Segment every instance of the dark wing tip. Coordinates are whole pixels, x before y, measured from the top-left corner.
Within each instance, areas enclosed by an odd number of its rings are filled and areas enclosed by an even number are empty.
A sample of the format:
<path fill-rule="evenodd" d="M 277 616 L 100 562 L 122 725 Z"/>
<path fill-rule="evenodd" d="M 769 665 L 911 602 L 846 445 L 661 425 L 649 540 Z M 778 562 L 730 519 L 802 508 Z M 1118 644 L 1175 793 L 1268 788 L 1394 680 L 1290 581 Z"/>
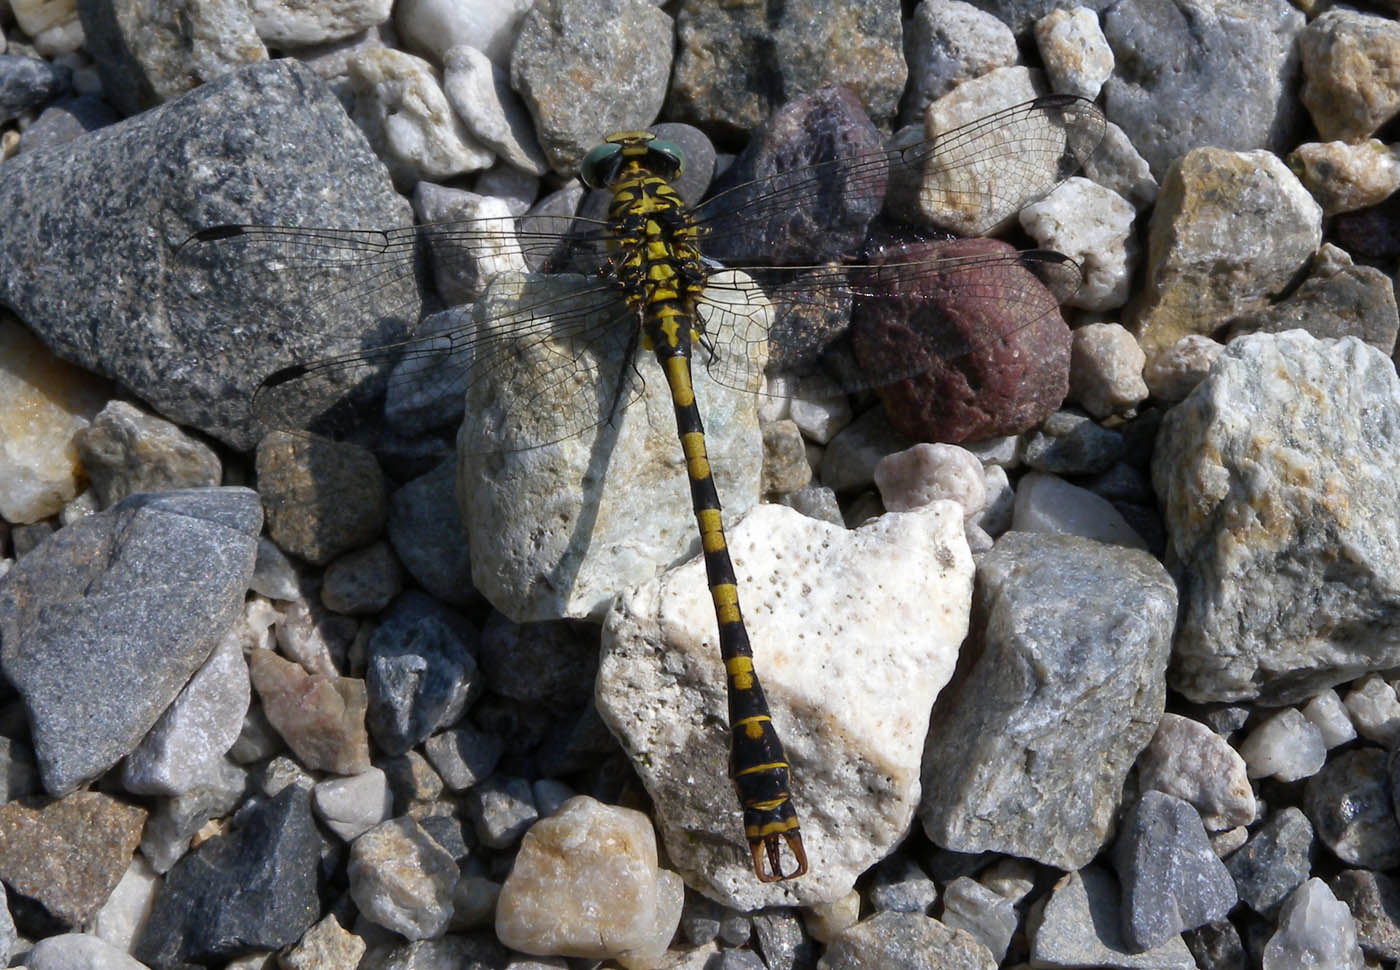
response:
<path fill-rule="evenodd" d="M 189 241 L 197 241 L 201 242 L 219 240 L 243 234 L 245 230 L 244 226 L 233 224 L 205 227 L 192 234 Z"/>
<path fill-rule="evenodd" d="M 309 365 L 302 363 L 297 363 L 281 368 L 268 375 L 260 384 L 259 391 L 267 391 L 297 379 L 309 372 Z"/>

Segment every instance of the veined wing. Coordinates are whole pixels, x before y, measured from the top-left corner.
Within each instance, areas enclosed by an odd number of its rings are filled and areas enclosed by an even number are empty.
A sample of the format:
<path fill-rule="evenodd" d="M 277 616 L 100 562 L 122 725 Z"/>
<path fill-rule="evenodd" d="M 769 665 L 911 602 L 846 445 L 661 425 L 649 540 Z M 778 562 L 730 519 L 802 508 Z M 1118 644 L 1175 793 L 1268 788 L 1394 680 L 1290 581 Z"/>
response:
<path fill-rule="evenodd" d="M 1048 192 L 1083 165 L 1101 142 L 1107 122 L 1092 102 L 1074 96 L 1050 95 L 1010 107 L 945 132 L 900 137 L 883 150 L 844 154 L 841 144 L 834 145 L 838 157 L 749 181 L 724 190 L 696 207 L 696 222 L 702 227 L 705 252 L 728 265 L 816 262 L 851 258 L 864 240 L 870 220 L 882 211 L 899 223 L 924 227 L 935 227 L 966 236 L 987 233 Z"/>

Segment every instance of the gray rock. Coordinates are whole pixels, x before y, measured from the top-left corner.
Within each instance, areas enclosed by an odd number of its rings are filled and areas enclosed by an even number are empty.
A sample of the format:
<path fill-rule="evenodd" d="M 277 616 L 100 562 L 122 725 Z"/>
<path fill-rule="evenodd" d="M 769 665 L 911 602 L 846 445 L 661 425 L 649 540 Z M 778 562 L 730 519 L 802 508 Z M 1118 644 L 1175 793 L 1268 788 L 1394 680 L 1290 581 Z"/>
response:
<path fill-rule="evenodd" d="M 100 508 L 105 508 L 134 493 L 219 486 L 223 469 L 213 450 L 167 421 L 145 414 L 124 401 L 112 401 L 94 417 L 92 423 L 74 437 L 80 459 Z"/>
<path fill-rule="evenodd" d="M 979 0 L 978 6 L 1009 26 L 1018 38 L 1027 38 L 1035 23 L 1055 9 L 1064 6 L 1059 0 Z M 1098 13 L 1112 4 L 1113 0 L 1086 0 L 1082 3 L 1076 3 L 1076 7 L 1082 7 Z"/>
<path fill-rule="evenodd" d="M 97 936 L 84 933 L 69 933 L 48 937 L 39 941 L 25 958 L 25 967 L 29 970 L 64 970 L 75 967 L 95 968 L 95 970 L 144 970 L 144 966 L 121 949 Z"/>
<path fill-rule="evenodd" d="M 1238 931 L 1229 920 L 1222 920 L 1194 930 L 1185 932 L 1183 937 L 1200 970 L 1249 970 L 1251 965 Z"/>
<path fill-rule="evenodd" d="M 132 953 L 148 965 L 163 967 L 188 962 L 206 963 L 238 956 L 254 950 L 275 950 L 295 942 L 315 921 L 321 908 L 316 891 L 321 839 L 311 815 L 309 790 L 294 784 L 273 798 L 251 800 L 234 818 L 231 831 L 202 843 L 171 869 L 155 899 L 150 917 Z"/>
<path fill-rule="evenodd" d="M 46 790 L 60 795 L 101 774 L 133 749 L 241 615 L 263 517 L 255 494 L 247 489 L 221 488 L 138 495 L 65 527 L 15 565 L 0 583 L 0 668 L 23 697 Z"/>
<path fill-rule="evenodd" d="M 25 113 L 36 110 L 66 91 L 71 83 L 72 74 L 70 69 L 35 58 L 13 55 L 0 54 L 0 123 L 9 123 Z"/>
<path fill-rule="evenodd" d="M 387 492 L 384 477 L 372 453 L 353 444 L 279 430 L 264 437 L 257 447 L 256 462 L 258 488 L 266 510 L 269 534 L 282 550 L 319 566 L 380 536 L 387 516 Z"/>
<path fill-rule="evenodd" d="M 852 0 L 836 3 L 807 0 L 786 3 L 773 14 L 761 7 L 716 5 L 699 0 L 687 0 L 677 12 L 676 31 L 679 41 L 670 96 L 674 118 L 706 127 L 719 126 L 753 128 L 784 101 L 836 84 L 851 89 L 878 122 L 893 118 L 907 77 L 902 52 L 900 7 L 889 3 L 870 4 Z"/>
<path fill-rule="evenodd" d="M 776 908 L 753 914 L 753 922 L 758 950 L 770 970 L 806 970 L 816 963 L 816 942 L 804 933 L 801 919 L 790 909 Z"/>
<path fill-rule="evenodd" d="M 1084 475 L 1102 473 L 1123 457 L 1126 447 L 1120 432 L 1104 427 L 1085 415 L 1067 411 L 1059 411 L 1050 415 L 1039 428 L 1027 436 L 1023 457 L 1025 462 L 1033 470 L 1058 475 Z"/>
<path fill-rule="evenodd" d="M 994 16 L 962 0 L 926 0 L 917 6 L 905 30 L 904 53 L 909 65 L 910 83 L 901 112 L 901 123 L 921 125 L 929 103 L 946 94 L 962 81 L 984 74 L 993 69 L 1015 64 L 1019 57 L 1015 37 L 1007 26 Z"/>
<path fill-rule="evenodd" d="M 1301 810 L 1290 806 L 1270 815 L 1244 846 L 1229 856 L 1224 862 L 1235 881 L 1239 898 L 1261 916 L 1272 917 L 1288 895 L 1308 877 L 1314 840 L 1313 827 Z"/>
<path fill-rule="evenodd" d="M 489 688 L 497 694 L 531 704 L 541 704 L 560 709 L 578 709 L 592 698 L 598 663 L 598 637 L 596 627 L 567 621 L 516 624 L 493 612 L 482 629 L 478 659 Z"/>
<path fill-rule="evenodd" d="M 1150 0 L 1128 0 L 1111 4 L 1103 15 L 1103 30 L 1116 59 L 1115 71 L 1102 88 L 1108 115 L 1123 128 L 1159 178 L 1182 153 L 1200 144 L 1244 151 L 1261 147 L 1280 152 L 1292 146 L 1299 114 L 1290 95 L 1297 83 L 1298 63 L 1294 44 L 1305 23 L 1304 15 L 1284 0 L 1195 0 L 1182 4 L 1163 4 Z"/>
<path fill-rule="evenodd" d="M 481 782 L 495 770 L 504 749 L 502 739 L 465 727 L 448 730 L 428 738 L 425 744 L 425 753 L 449 789 L 456 792 L 463 791 Z"/>
<path fill-rule="evenodd" d="M 1119 908 L 1119 889 L 1111 873 L 1095 866 L 1089 866 L 1060 878 L 1040 913 L 1029 916 L 1027 931 L 1030 941 L 1030 961 L 1033 966 L 1070 967 L 1112 967 L 1124 970 L 1195 970 L 1195 962 L 1181 937 L 1176 936 L 1159 946 L 1139 953 L 1122 938 Z"/>
<path fill-rule="evenodd" d="M 900 855 L 895 855 L 884 860 L 875 867 L 868 886 L 868 900 L 872 909 L 877 912 L 888 911 L 929 915 L 938 899 L 938 890 L 932 879 L 911 859 Z"/>
<path fill-rule="evenodd" d="M 455 502 L 455 463 L 448 461 L 397 489 L 389 498 L 387 529 L 389 539 L 400 561 L 414 580 L 435 597 L 453 606 L 463 606 L 475 600 L 475 589 L 471 581 L 470 549 Z"/>
<path fill-rule="evenodd" d="M 595 145 L 600 132 L 641 129 L 655 120 L 662 106 L 671 65 L 671 43 L 657 44 L 655 38 L 672 36 L 672 19 L 646 0 L 600 0 L 582 5 L 561 0 L 545 0 L 534 5 L 521 22 L 511 59 L 511 86 L 524 99 L 534 120 L 541 147 L 555 172 L 575 172 L 585 153 Z M 586 88 L 577 82 L 580 76 L 591 78 Z"/>
<path fill-rule="evenodd" d="M 148 794 L 180 795 L 197 786 L 203 777 L 215 771 L 240 734 L 251 696 L 247 665 L 236 633 L 231 633 L 223 639 L 123 764 L 123 783 L 129 791 Z"/>
<path fill-rule="evenodd" d="M 968 932 L 950 928 L 937 920 L 920 914 L 885 911 L 874 915 L 851 926 L 830 942 L 818 965 L 819 970 L 992 970 L 996 965 L 989 951 Z"/>
<path fill-rule="evenodd" d="M 458 878 L 458 869 L 452 856 L 441 846 L 411 817 L 402 816 L 387 820 L 359 836 L 352 845 L 347 871 L 351 895 L 360 911 L 366 918 L 410 939 L 425 939 L 441 935 L 452 913 L 451 891 Z"/>
<path fill-rule="evenodd" d="M 1304 791 L 1304 808 L 1320 839 L 1346 864 L 1378 870 L 1392 869 L 1400 864 L 1400 828 L 1391 803 L 1386 752 L 1375 747 L 1360 747 L 1341 753 L 1329 761 L 1321 771 L 1307 781 Z"/>
<path fill-rule="evenodd" d="M 79 95 L 58 99 L 45 108 L 21 136 L 20 153 L 41 150 L 68 142 L 85 134 L 119 121 L 120 117 L 106 101 L 91 95 Z"/>
<path fill-rule="evenodd" d="M 249 252 L 244 239 L 220 240 L 176 250 L 193 232 L 211 225 L 260 221 L 286 224 L 386 227 L 409 222 L 409 205 L 392 192 L 387 176 L 334 96 L 311 72 L 289 59 L 254 67 L 204 86 L 186 98 L 53 149 L 20 155 L 0 169 L 0 210 L 7 213 L 7 229 L 0 250 L 0 296 L 58 355 L 116 380 L 178 423 L 198 428 L 243 449 L 256 442 L 247 402 L 261 377 L 281 366 L 361 345 L 360 334 L 335 336 L 382 319 L 385 305 L 402 306 L 407 293 L 381 285 L 346 318 L 320 319 L 307 311 L 349 286 L 345 265 L 305 263 L 295 275 L 267 263 L 276 252 Z M 50 270 L 37 276 L 23 268 L 41 262 Z"/>
<path fill-rule="evenodd" d="M 1329 881 L 1329 887 L 1340 901 L 1345 903 L 1356 921 L 1358 940 L 1366 955 L 1375 959 L 1390 960 L 1400 959 L 1400 887 L 1391 876 L 1365 869 L 1349 869 L 1338 874 Z"/>
<path fill-rule="evenodd" d="M 204 3 L 192 8 L 146 4 L 124 0 L 114 2 L 82 1 L 77 6 L 88 50 L 97 65 L 104 95 L 126 115 L 133 115 L 174 98 L 199 85 L 250 64 L 266 61 L 268 54 L 254 29 L 247 6 L 226 0 Z"/>
<path fill-rule="evenodd" d="M 1393 511 L 1400 503 L 1400 481 L 1394 474 L 1400 449 L 1400 384 L 1390 359 L 1353 337 L 1320 341 L 1298 330 L 1278 335 L 1253 335 L 1234 341 L 1190 397 L 1164 417 L 1153 461 L 1153 479 L 1167 525 L 1171 553 L 1183 566 L 1182 608 L 1169 675 L 1173 687 L 1197 702 L 1258 698 L 1271 706 L 1301 702 L 1324 688 L 1400 663 L 1400 593 L 1392 563 L 1400 539 Z"/>
<path fill-rule="evenodd" d="M 513 846 L 539 817 L 535 807 L 529 782 L 524 779 L 496 776 L 473 787 L 464 798 L 465 813 L 475 827 L 476 834 L 481 843 L 489 848 L 504 849 Z"/>
<path fill-rule="evenodd" d="M 399 616 L 381 624 L 371 637 L 367 649 L 366 684 L 369 696 L 367 723 L 377 746 L 390 755 L 402 755 L 434 732 L 455 722 L 465 711 L 474 689 L 479 691 L 476 661 L 467 642 L 451 626 L 434 616 Z"/>
<path fill-rule="evenodd" d="M 932 718 L 923 762 L 924 794 L 919 814 L 926 833 L 937 845 L 963 852 L 1002 851 L 1071 870 L 1090 861 L 1106 839 L 1128 770 L 1151 737 L 1165 706 L 1164 670 L 1176 608 L 1175 587 L 1159 563 L 1145 553 L 1074 537 L 1009 532 L 979 561 L 973 613 L 981 617 L 959 663 L 968 671 L 955 695 L 941 698 Z"/>
<path fill-rule="evenodd" d="M 212 819 L 227 816 L 242 801 L 249 786 L 248 772 L 225 759 L 203 776 L 197 785 L 176 797 L 160 800 L 144 828 L 141 841 L 141 852 L 157 873 L 165 873 L 185 854 L 195 833 Z"/>
<path fill-rule="evenodd" d="M 1121 824 L 1112 855 L 1122 890 L 1122 932 L 1124 941 L 1134 950 L 1146 950 L 1166 943 L 1184 931 L 1224 918 L 1239 899 L 1231 875 L 1212 849 L 1198 813 L 1189 803 L 1161 792 L 1145 791 Z"/>
<path fill-rule="evenodd" d="M 1319 338 L 1337 338 L 1351 335 L 1366 341 L 1388 356 L 1395 351 L 1397 329 L 1400 325 L 1392 279 L 1375 267 L 1354 265 L 1349 253 L 1325 242 L 1314 260 L 1308 277 L 1284 300 L 1270 307 L 1246 314 L 1230 322 L 1226 340 L 1252 331 L 1277 333 L 1292 329 L 1304 329 Z"/>
<path fill-rule="evenodd" d="M 250 11 L 258 36 L 271 45 L 280 48 L 322 44 L 347 38 L 368 28 L 382 24 L 388 20 L 391 8 L 391 0 L 352 0 L 348 2 L 289 2 L 285 0 L 253 0 Z"/>
<path fill-rule="evenodd" d="M 387 543 L 381 541 L 345 554 L 330 563 L 325 572 L 321 589 L 322 603 L 329 609 L 339 613 L 354 616 L 363 616 L 376 614 L 388 607 L 402 589 L 402 569 Z"/>

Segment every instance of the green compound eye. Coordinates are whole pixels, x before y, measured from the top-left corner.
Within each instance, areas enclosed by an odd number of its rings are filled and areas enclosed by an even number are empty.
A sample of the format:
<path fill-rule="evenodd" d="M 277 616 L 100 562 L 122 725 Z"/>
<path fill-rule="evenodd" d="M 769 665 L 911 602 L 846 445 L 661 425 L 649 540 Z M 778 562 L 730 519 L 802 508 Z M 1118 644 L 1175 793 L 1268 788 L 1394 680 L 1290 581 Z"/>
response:
<path fill-rule="evenodd" d="M 614 143 L 603 143 L 590 150 L 585 156 L 580 167 L 580 177 L 587 186 L 594 188 L 603 188 L 606 184 L 615 159 L 621 151 L 621 146 Z"/>
<path fill-rule="evenodd" d="M 660 157 L 651 162 L 653 169 L 659 175 L 669 180 L 673 180 L 681 176 L 684 166 L 684 153 L 678 145 L 672 142 L 660 139 L 654 139 L 648 145 L 648 150 Z"/>

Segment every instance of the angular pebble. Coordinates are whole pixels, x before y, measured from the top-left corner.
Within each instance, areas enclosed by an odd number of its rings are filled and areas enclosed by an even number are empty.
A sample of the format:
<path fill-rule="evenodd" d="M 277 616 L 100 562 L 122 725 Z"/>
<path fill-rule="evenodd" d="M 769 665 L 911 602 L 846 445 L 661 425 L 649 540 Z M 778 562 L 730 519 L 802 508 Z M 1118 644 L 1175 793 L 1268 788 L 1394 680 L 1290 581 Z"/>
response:
<path fill-rule="evenodd" d="M 1379 126 L 1400 111 L 1400 66 L 1400 26 L 1390 19 L 1346 9 L 1336 9 L 1323 12 L 1299 35 L 1298 46 L 1305 81 L 1299 96 L 1311 115 L 1320 136 L 1325 140 L 1359 141 L 1372 135 Z"/>
<path fill-rule="evenodd" d="M 460 718 L 475 690 L 480 691 L 475 658 L 457 630 L 435 615 L 400 615 L 380 625 L 368 642 L 365 682 L 368 693 L 368 726 L 378 746 L 390 755 L 403 754 L 440 729 Z"/>
<path fill-rule="evenodd" d="M 1038 918 L 1028 930 L 1031 965 L 1051 967 L 1112 967 L 1127 970 L 1195 970 L 1197 964 L 1179 935 L 1146 952 L 1138 952 L 1124 940 L 1120 927 L 1119 890 L 1113 875 L 1096 866 L 1088 866 L 1063 877 L 1056 883 Z"/>
<path fill-rule="evenodd" d="M 1328 751 L 1357 737 L 1357 732 L 1349 717 L 1348 712 L 1335 691 L 1329 688 L 1318 693 L 1301 708 L 1302 714 L 1318 728 Z"/>
<path fill-rule="evenodd" d="M 1072 337 L 1070 372 L 1070 393 L 1091 415 L 1101 419 L 1114 414 L 1130 412 L 1148 397 L 1149 391 L 1143 377 L 1146 358 L 1134 337 L 1120 325 L 1109 323 L 1088 323 L 1076 329 Z"/>
<path fill-rule="evenodd" d="M 248 668 L 235 633 L 226 636 L 123 764 L 122 781 L 128 791 L 145 794 L 178 795 L 190 790 L 199 780 L 214 771 L 240 735 L 251 696 Z"/>
<path fill-rule="evenodd" d="M 915 805 L 922 738 L 929 709 L 951 673 L 958 643 L 965 636 L 972 575 L 959 506 L 939 502 L 914 512 L 885 515 L 854 532 L 822 523 L 776 505 L 759 505 L 728 535 L 757 670 L 792 763 L 795 799 L 811 870 L 801 881 L 760 885 L 754 878 L 737 802 L 728 778 L 729 739 L 712 725 L 725 724 L 726 708 L 713 609 L 699 558 L 620 596 L 604 626 L 604 652 L 596 689 L 598 712 L 621 742 L 654 799 L 663 839 L 673 865 L 705 885 L 707 894 L 746 912 L 768 902 L 825 899 L 847 887 L 904 836 Z M 820 779 L 821 798 L 808 800 L 801 779 L 807 771 Z M 856 805 L 864 820 L 858 834 L 845 822 Z"/>
<path fill-rule="evenodd" d="M 275 950 L 297 941 L 316 919 L 320 909 L 317 886 L 321 839 L 311 815 L 309 791 L 293 784 L 271 799 L 252 799 L 233 818 L 230 830 L 203 843 L 182 858 L 167 874 L 147 924 L 132 954 L 153 967 L 191 962 L 208 963 L 224 960 L 255 950 Z"/>
<path fill-rule="evenodd" d="M 444 462 L 433 470 L 405 484 L 390 494 L 386 527 L 389 539 L 399 560 L 407 571 L 422 588 L 449 605 L 464 606 L 476 597 L 471 578 L 470 548 L 455 503 L 455 470 L 453 462 Z"/>
<path fill-rule="evenodd" d="M 100 508 L 105 508 L 134 493 L 220 485 L 222 464 L 212 449 L 165 420 L 145 413 L 120 400 L 109 402 L 75 438 L 78 452 Z"/>
<path fill-rule="evenodd" d="M 266 510 L 269 534 L 282 550 L 321 566 L 347 551 L 369 543 L 381 533 L 387 514 L 387 491 L 380 467 L 371 453 L 352 444 L 278 430 L 264 437 L 257 446 L 256 463 L 258 490 Z"/>
<path fill-rule="evenodd" d="M 1145 553 L 1077 538 L 1010 532 L 980 559 L 973 608 L 986 618 L 959 663 L 966 669 L 955 695 L 942 700 L 931 719 L 923 762 L 924 781 L 920 820 L 934 844 L 961 852 L 1001 851 L 1072 870 L 1094 858 L 1107 837 L 1130 765 L 1149 741 L 1165 705 L 1165 668 L 1176 609 L 1175 587 L 1159 562 Z"/>
<path fill-rule="evenodd" d="M 426 755 L 450 790 L 460 792 L 472 787 L 490 776 L 499 761 L 505 744 L 496 736 L 483 733 L 467 727 L 448 730 L 428 738 L 424 746 Z"/>
<path fill-rule="evenodd" d="M 1035 23 L 1034 37 L 1053 90 L 1059 93 L 1072 94 L 1092 100 L 1096 99 L 1104 82 L 1112 73 L 1115 64 L 1113 52 L 1104 36 L 1094 11 L 1083 7 L 1071 9 L 1053 9 Z"/>
<path fill-rule="evenodd" d="M 443 89 L 449 103 L 471 134 L 505 163 L 532 175 L 543 175 L 549 170 L 529 116 L 519 98 L 510 88 L 508 72 L 494 66 L 486 53 L 471 46 L 462 45 L 447 49 L 443 55 L 444 76 Z"/>
<path fill-rule="evenodd" d="M 358 837 L 351 845 L 347 871 L 351 896 L 364 917 L 411 940 L 428 939 L 442 934 L 452 914 L 452 890 L 458 880 L 458 868 L 451 856 L 411 817 L 398 817 L 382 822 Z"/>
<path fill-rule="evenodd" d="M 1400 739 L 1400 703 L 1394 687 L 1376 674 L 1371 674 L 1362 679 L 1349 690 L 1342 701 L 1358 734 L 1362 737 L 1388 748 L 1394 747 Z"/>
<path fill-rule="evenodd" d="M 313 804 L 317 817 L 342 840 L 350 842 L 372 827 L 392 816 L 393 800 L 384 771 L 372 766 L 360 774 L 317 782 L 313 790 Z"/>
<path fill-rule="evenodd" d="M 1400 864 L 1400 829 L 1391 802 L 1386 752 L 1372 747 L 1359 747 L 1343 753 L 1330 760 L 1321 771 L 1310 778 L 1305 787 L 1303 806 L 1320 839 L 1346 864 L 1384 871 Z"/>
<path fill-rule="evenodd" d="M 379 541 L 348 553 L 331 562 L 324 573 L 321 591 L 322 602 L 329 610 L 346 615 L 361 616 L 376 614 L 387 608 L 402 589 L 402 571 L 396 558 L 387 543 Z"/>
<path fill-rule="evenodd" d="M 1226 858 L 1225 863 L 1235 881 L 1240 899 L 1261 916 L 1272 917 L 1288 894 L 1308 878 L 1314 844 L 1314 828 L 1300 809 L 1290 806 L 1270 815 L 1243 847 Z"/>
<path fill-rule="evenodd" d="M 130 956 L 126 952 L 95 936 L 82 933 L 70 933 L 47 937 L 39 941 L 26 956 L 24 966 L 29 970 L 88 970 L 146 970 L 146 966 Z"/>
<path fill-rule="evenodd" d="M 1400 521 L 1389 513 L 1400 504 L 1400 479 L 1393 474 L 1400 452 L 1400 381 L 1389 358 L 1354 337 L 1322 341 L 1296 330 L 1280 334 L 1256 334 L 1233 340 L 1192 396 L 1164 416 L 1153 456 L 1153 480 L 1167 527 L 1170 554 L 1183 564 L 1182 608 L 1168 677 L 1173 687 L 1195 702 L 1258 699 L 1269 706 L 1300 702 L 1324 688 L 1400 662 L 1400 599 L 1390 550 L 1400 547 Z"/>
<path fill-rule="evenodd" d="M 1324 881 L 1313 877 L 1292 893 L 1280 911 L 1277 930 L 1269 940 L 1262 954 L 1262 970 L 1288 970 L 1299 967 L 1326 967 L 1330 970 L 1364 970 L 1366 962 L 1358 941 L 1355 923 L 1346 905 L 1338 901 Z"/>
<path fill-rule="evenodd" d="M 1373 138 L 1355 145 L 1343 141 L 1311 142 L 1299 145 L 1286 159 L 1309 191 L 1322 206 L 1325 216 L 1362 209 L 1379 204 L 1400 188 L 1400 154 Z"/>
<path fill-rule="evenodd" d="M 1199 813 L 1207 830 L 1218 831 L 1248 824 L 1254 820 L 1256 803 L 1244 760 L 1224 738 L 1199 722 L 1168 712 L 1161 718 L 1151 741 L 1139 756 L 1137 763 L 1139 785 L 1144 792 L 1156 790 L 1189 802 Z"/>
<path fill-rule="evenodd" d="M 12 122 L 24 114 L 42 107 L 70 87 L 72 76 L 70 70 L 38 58 L 4 54 L 0 44 L 0 124 Z"/>
<path fill-rule="evenodd" d="M 885 457 L 875 467 L 874 478 L 886 509 L 891 512 L 909 511 L 940 499 L 952 500 L 962 506 L 965 520 L 972 518 L 982 511 L 986 500 L 984 471 L 980 462 L 968 451 L 955 445 L 922 443 Z"/>
<path fill-rule="evenodd" d="M 102 907 L 133 859 L 147 812 L 97 792 L 76 792 L 55 801 L 26 803 L 15 801 L 0 805 L 0 876 L 11 893 L 37 906 L 44 917 L 66 927 L 75 927 L 88 921 Z M 43 922 L 27 928 L 29 934 L 43 933 Z"/>
<path fill-rule="evenodd" d="M 63 794 L 94 778 L 132 751 L 240 617 L 255 557 L 262 515 L 255 493 L 239 487 L 136 494 L 108 510 L 69 524 L 13 566 L 0 587 L 0 669 L 23 697 L 44 785 L 51 794 Z"/>
<path fill-rule="evenodd" d="M 391 0 L 352 0 L 332 3 L 302 2 L 295 0 L 254 0 L 250 5 L 253 22 L 259 37 L 273 47 L 302 47 L 343 39 L 389 20 Z"/>
<path fill-rule="evenodd" d="M 941 920 L 948 928 L 965 930 L 985 946 L 999 963 L 1003 960 L 1019 923 L 1014 901 L 977 881 L 967 877 L 958 877 L 950 882 L 945 890 Z"/>
<path fill-rule="evenodd" d="M 615 959 L 634 970 L 655 966 L 676 931 L 681 915 L 683 886 L 677 874 L 659 868 L 652 822 L 639 812 L 603 804 L 583 795 L 570 800 L 554 815 L 533 825 L 525 836 L 510 873 L 500 890 L 495 923 L 496 934 L 507 946 L 525 953 Z"/>
<path fill-rule="evenodd" d="M 1188 803 L 1159 791 L 1145 791 L 1123 820 L 1112 852 L 1122 891 L 1122 934 L 1132 950 L 1142 951 L 1164 944 L 1181 933 L 1224 918 L 1239 900 L 1231 875 L 1212 849 L 1199 815 Z"/>
<path fill-rule="evenodd" d="M 72 448 L 73 439 L 100 410 L 107 391 L 100 380 L 54 357 L 30 332 L 7 317 L 0 318 L 0 355 L 7 363 L 0 375 L 0 420 L 7 431 L 0 443 L 0 517 L 12 524 L 31 524 L 54 514 L 79 493 L 82 472 Z"/>
<path fill-rule="evenodd" d="M 1015 493 L 1010 527 L 1016 531 L 1082 537 L 1129 548 L 1146 550 L 1146 542 L 1111 503 L 1086 489 L 1074 485 L 1055 475 L 1032 472 L 1022 476 Z"/>
<path fill-rule="evenodd" d="M 283 970 L 356 970 L 367 946 L 363 938 L 343 928 L 333 914 L 328 914 L 309 929 L 296 944 L 279 954 L 278 961 Z"/>
<path fill-rule="evenodd" d="M 250 676 L 266 717 L 303 764 L 311 770 L 322 770 L 344 775 L 357 775 L 370 768 L 369 737 L 364 725 L 367 702 L 365 682 L 358 679 L 306 673 L 299 665 L 283 659 L 270 650 L 256 650 L 249 657 Z"/>
<path fill-rule="evenodd" d="M 1287 783 L 1314 775 L 1322 768 L 1326 758 L 1327 750 L 1320 730 L 1295 708 L 1286 708 L 1261 723 L 1250 732 L 1239 745 L 1240 756 L 1246 761 L 1250 778 L 1272 777 Z"/>
<path fill-rule="evenodd" d="M 514 845 L 539 818 L 530 784 L 526 779 L 495 776 L 473 787 L 464 798 L 464 811 L 467 818 L 473 823 L 477 836 L 486 847 L 497 849 L 504 849 Z"/>
<path fill-rule="evenodd" d="M 1017 219 L 1038 246 L 1061 252 L 1078 262 L 1083 274 L 1083 282 L 1066 303 L 1070 306 L 1095 311 L 1109 311 L 1122 307 L 1127 301 L 1140 255 L 1140 249 L 1134 229 L 1135 211 L 1130 203 L 1111 189 L 1075 175 L 1063 182 L 1042 199 L 1022 208 Z"/>

